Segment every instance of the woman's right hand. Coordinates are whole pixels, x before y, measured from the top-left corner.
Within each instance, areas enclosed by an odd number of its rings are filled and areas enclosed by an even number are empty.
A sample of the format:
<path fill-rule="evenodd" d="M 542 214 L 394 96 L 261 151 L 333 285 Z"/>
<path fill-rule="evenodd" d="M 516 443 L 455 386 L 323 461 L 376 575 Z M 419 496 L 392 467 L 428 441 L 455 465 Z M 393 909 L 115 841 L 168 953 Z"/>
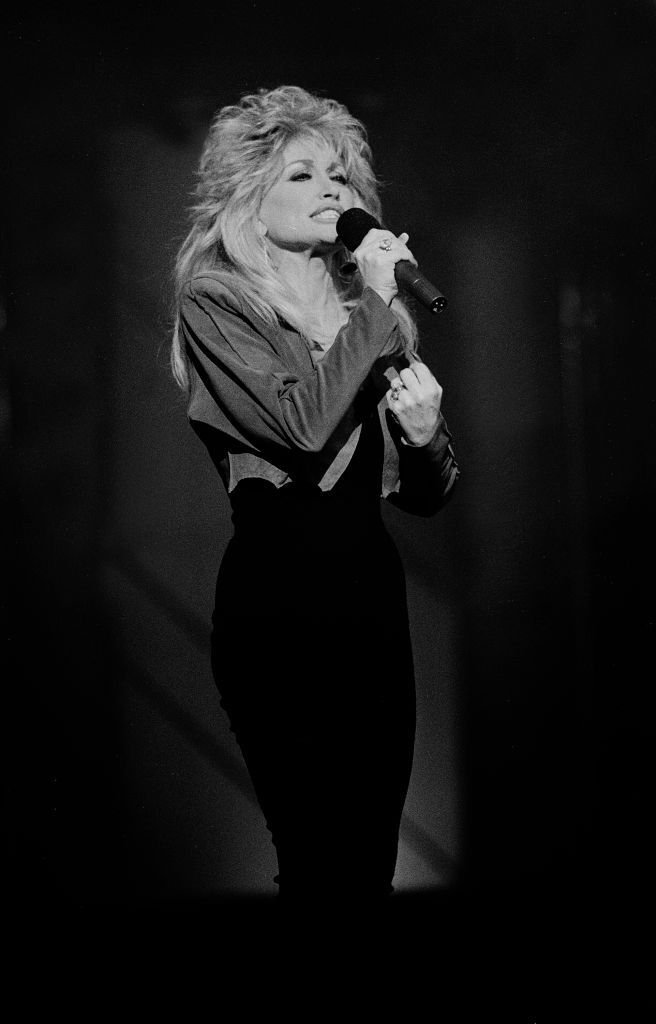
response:
<path fill-rule="evenodd" d="M 394 274 L 395 264 L 401 260 L 408 260 L 416 266 L 417 262 L 406 245 L 409 235 L 405 232 L 396 237 L 388 229 L 370 229 L 359 246 L 354 252 L 353 256 L 362 277 L 364 285 L 376 291 L 383 299 L 389 305 L 398 292 L 398 287 Z"/>

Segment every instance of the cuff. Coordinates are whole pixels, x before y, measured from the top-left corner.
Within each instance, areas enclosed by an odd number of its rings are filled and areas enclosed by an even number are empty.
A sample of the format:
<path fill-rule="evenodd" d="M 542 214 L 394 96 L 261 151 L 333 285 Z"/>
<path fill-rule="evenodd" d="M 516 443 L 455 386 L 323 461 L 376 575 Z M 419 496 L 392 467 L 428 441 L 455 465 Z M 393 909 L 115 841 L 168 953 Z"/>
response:
<path fill-rule="evenodd" d="M 436 429 L 434 434 L 430 441 L 423 445 L 416 445 L 409 441 L 403 436 L 401 436 L 401 443 L 405 449 L 413 451 L 422 452 L 434 457 L 441 457 L 446 451 L 451 440 L 451 435 L 447 428 L 446 423 L 441 413 L 440 413 Z"/>

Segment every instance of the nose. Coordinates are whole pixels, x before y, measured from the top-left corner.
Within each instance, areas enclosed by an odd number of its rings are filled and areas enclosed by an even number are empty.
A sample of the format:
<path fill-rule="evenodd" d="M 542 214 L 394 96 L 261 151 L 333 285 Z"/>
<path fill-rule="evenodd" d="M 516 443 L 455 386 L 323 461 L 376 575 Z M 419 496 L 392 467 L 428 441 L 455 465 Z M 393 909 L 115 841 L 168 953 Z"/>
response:
<path fill-rule="evenodd" d="M 321 196 L 324 198 L 338 198 L 340 191 L 340 183 L 325 175 L 321 185 Z"/>

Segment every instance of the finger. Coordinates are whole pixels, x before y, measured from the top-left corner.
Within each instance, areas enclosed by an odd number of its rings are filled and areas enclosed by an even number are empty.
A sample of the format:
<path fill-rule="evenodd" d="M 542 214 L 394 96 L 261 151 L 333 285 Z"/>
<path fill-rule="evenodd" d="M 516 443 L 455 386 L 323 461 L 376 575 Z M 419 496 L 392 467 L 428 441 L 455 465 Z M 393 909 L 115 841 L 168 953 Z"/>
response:
<path fill-rule="evenodd" d="M 410 396 L 408 390 L 399 376 L 391 381 L 391 387 L 386 394 L 387 396 L 389 407 L 393 409 L 397 409 L 406 405 Z"/>
<path fill-rule="evenodd" d="M 427 365 L 422 362 L 418 359 L 412 362 L 410 367 L 422 387 L 433 383 L 438 384 Z"/>
<path fill-rule="evenodd" d="M 394 241 L 394 237 L 391 232 L 376 228 L 371 228 L 364 236 L 356 250 L 353 252 L 357 252 L 373 246 L 379 247 L 381 242 L 387 239 Z"/>
<path fill-rule="evenodd" d="M 423 399 L 430 398 L 437 398 L 441 400 L 443 389 L 428 367 L 420 361 L 417 360 L 411 364 L 409 369 L 415 374 L 420 394 Z"/>
<path fill-rule="evenodd" d="M 412 367 L 401 369 L 400 376 L 402 381 L 409 393 L 415 398 L 421 398 L 423 395 L 423 388 L 414 372 Z"/>
<path fill-rule="evenodd" d="M 409 237 L 407 233 L 403 233 L 397 238 L 391 237 L 392 244 L 391 253 L 395 256 L 396 260 L 405 259 L 417 266 L 417 261 L 412 252 L 408 247 L 406 243 Z"/>
<path fill-rule="evenodd" d="M 406 260 L 411 263 L 416 267 L 418 263 L 412 252 L 404 246 L 401 250 L 393 250 L 397 260 Z"/>
<path fill-rule="evenodd" d="M 403 416 L 409 409 L 413 407 L 414 401 L 409 396 L 408 390 L 404 389 L 396 394 L 390 389 L 386 395 L 388 408 L 392 411 L 397 419 Z"/>
<path fill-rule="evenodd" d="M 382 241 L 389 240 L 393 242 L 397 241 L 397 239 L 393 232 L 387 229 L 381 228 L 371 228 L 363 238 L 363 242 L 370 242 L 378 244 Z"/>
<path fill-rule="evenodd" d="M 381 228 L 371 228 L 363 238 L 358 248 L 373 246 L 380 247 L 382 243 L 390 243 L 395 252 L 403 251 L 406 255 L 400 258 L 408 258 L 408 254 L 412 256 L 406 245 L 410 235 L 404 232 L 397 237 L 389 230 Z"/>
<path fill-rule="evenodd" d="M 394 391 L 391 389 L 386 392 L 386 398 L 388 407 L 396 417 L 397 408 L 399 403 L 399 399 Z"/>

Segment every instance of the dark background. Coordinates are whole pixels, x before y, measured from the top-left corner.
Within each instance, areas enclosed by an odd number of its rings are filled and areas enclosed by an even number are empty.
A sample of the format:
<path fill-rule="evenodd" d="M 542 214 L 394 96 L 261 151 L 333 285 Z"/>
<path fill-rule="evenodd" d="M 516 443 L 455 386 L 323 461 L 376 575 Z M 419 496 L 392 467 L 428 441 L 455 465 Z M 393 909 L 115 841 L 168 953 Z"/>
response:
<path fill-rule="evenodd" d="M 181 237 L 199 148 L 212 111 L 261 85 L 296 84 L 339 99 L 368 125 L 389 226 L 410 232 L 413 251 L 450 300 L 438 323 L 420 310 L 424 357 L 442 383 L 463 478 L 451 506 L 429 523 L 388 516 L 408 564 L 420 669 L 419 778 L 404 836 L 418 858 L 413 906 L 438 922 L 438 896 L 473 915 L 481 947 L 507 933 L 517 948 L 588 946 L 595 935 L 626 948 L 652 907 L 654 735 L 653 660 L 654 385 L 656 88 L 656 10 L 648 2 L 592 3 L 444 0 L 421 11 L 253 5 L 161 11 L 138 4 L 95 15 L 62 11 L 10 18 L 5 62 L 8 158 L 4 174 L 2 408 L 6 636 L 4 754 L 8 901 L 23 913 L 66 916 L 193 905 L 265 892 L 271 864 L 258 845 L 258 819 L 230 736 L 222 735 L 205 659 L 213 574 L 229 532 L 226 501 L 185 423 L 184 406 L 167 374 L 171 263 Z"/>

